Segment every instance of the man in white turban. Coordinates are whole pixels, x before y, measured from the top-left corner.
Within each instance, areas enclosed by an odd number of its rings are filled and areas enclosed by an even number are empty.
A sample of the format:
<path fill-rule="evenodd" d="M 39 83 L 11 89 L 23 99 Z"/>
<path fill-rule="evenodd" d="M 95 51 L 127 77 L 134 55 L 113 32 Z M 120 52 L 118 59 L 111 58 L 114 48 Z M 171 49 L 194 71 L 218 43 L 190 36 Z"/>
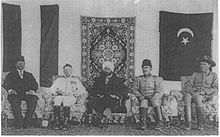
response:
<path fill-rule="evenodd" d="M 102 64 L 102 70 L 103 72 L 101 76 L 94 79 L 95 82 L 92 89 L 89 93 L 92 96 L 93 100 L 91 107 L 97 114 L 98 120 L 96 121 L 98 125 L 98 126 L 102 126 L 103 123 L 101 123 L 102 119 L 104 119 L 104 125 L 107 126 L 107 119 L 111 119 L 111 112 L 114 112 L 127 113 L 127 117 L 130 118 L 132 114 L 131 111 L 131 100 L 129 99 L 128 92 L 128 87 L 124 85 L 125 80 L 121 78 L 119 78 L 113 73 L 114 71 L 114 65 L 111 61 L 107 61 Z"/>
<path fill-rule="evenodd" d="M 102 65 L 102 69 L 104 70 L 107 66 L 113 73 L 114 69 L 114 64 L 112 62 L 108 61 L 104 62 Z"/>

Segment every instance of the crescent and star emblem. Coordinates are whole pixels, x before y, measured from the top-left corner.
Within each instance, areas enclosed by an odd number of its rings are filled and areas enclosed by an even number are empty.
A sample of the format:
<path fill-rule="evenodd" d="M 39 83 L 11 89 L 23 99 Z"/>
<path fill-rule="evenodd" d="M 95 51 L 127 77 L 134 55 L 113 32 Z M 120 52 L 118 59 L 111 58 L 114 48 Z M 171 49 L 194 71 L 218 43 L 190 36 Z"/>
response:
<path fill-rule="evenodd" d="M 178 37 L 182 34 L 180 33 L 186 32 L 190 34 L 191 34 L 192 37 L 194 37 L 194 34 L 192 30 L 188 28 L 181 28 L 177 33 L 177 37 Z M 182 37 L 182 39 L 181 43 L 183 43 L 185 45 L 190 42 L 189 41 L 188 39 L 190 38 L 186 37 Z"/>

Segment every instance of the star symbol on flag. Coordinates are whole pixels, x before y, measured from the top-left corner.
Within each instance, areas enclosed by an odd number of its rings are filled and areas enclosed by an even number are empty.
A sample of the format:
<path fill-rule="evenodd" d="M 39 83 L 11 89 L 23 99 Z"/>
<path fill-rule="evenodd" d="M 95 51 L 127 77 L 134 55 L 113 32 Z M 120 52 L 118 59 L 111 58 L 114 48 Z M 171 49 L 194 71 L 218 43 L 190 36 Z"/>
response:
<path fill-rule="evenodd" d="M 183 41 L 182 39 L 181 43 L 184 43 L 185 46 L 188 42 L 189 44 L 188 37 L 187 38 L 183 37 Z"/>

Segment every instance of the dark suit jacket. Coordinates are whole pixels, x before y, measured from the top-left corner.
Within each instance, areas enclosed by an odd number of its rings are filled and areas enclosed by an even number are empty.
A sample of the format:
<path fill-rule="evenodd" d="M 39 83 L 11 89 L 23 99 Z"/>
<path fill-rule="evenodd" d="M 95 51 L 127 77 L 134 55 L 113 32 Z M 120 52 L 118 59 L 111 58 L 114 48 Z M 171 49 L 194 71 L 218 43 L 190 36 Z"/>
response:
<path fill-rule="evenodd" d="M 10 89 L 12 89 L 16 91 L 18 96 L 22 97 L 25 96 L 27 91 L 32 90 L 36 92 L 38 88 L 38 82 L 37 84 L 36 80 L 32 74 L 33 73 L 30 73 L 26 71 L 23 72 L 23 79 L 21 79 L 19 75 L 17 70 L 14 71 L 9 73 L 6 78 L 4 82 L 3 87 L 8 91 Z"/>
<path fill-rule="evenodd" d="M 128 90 L 128 86 L 127 88 L 124 84 L 125 80 L 121 78 L 116 77 L 118 76 L 113 75 L 110 79 L 108 83 L 109 84 L 105 84 L 105 79 L 107 79 L 103 76 L 98 77 L 94 79 L 95 82 L 93 87 L 90 93 L 92 95 L 98 94 L 103 95 L 115 95 L 121 98 L 122 97 L 127 96 Z"/>

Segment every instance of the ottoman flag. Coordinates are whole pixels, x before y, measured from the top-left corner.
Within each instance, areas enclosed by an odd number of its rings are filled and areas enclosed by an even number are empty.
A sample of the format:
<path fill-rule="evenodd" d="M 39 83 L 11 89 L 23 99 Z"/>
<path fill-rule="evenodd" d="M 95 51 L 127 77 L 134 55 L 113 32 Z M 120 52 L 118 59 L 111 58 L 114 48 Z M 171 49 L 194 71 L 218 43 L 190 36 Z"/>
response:
<path fill-rule="evenodd" d="M 102 68 L 102 64 L 106 61 L 112 61 L 115 67 L 114 72 L 117 76 L 123 78 L 127 80 L 127 83 L 131 82 L 134 75 L 134 47 L 135 39 L 134 41 L 135 35 L 135 17 L 117 18 L 107 18 L 87 17 L 81 16 L 81 36 L 82 42 L 81 40 L 82 46 L 82 66 L 81 70 L 82 76 L 84 81 L 90 85 L 93 85 L 93 79 L 100 75 Z"/>
<path fill-rule="evenodd" d="M 193 72 L 198 71 L 199 67 L 197 63 L 195 59 L 203 55 L 207 55 L 211 56 L 211 44 L 212 36 L 211 32 L 212 28 L 213 15 L 212 13 L 192 14 L 185 14 L 175 13 L 160 11 L 160 64 L 159 75 L 166 80 L 170 80 L 179 81 L 181 76 L 192 75 Z"/>

